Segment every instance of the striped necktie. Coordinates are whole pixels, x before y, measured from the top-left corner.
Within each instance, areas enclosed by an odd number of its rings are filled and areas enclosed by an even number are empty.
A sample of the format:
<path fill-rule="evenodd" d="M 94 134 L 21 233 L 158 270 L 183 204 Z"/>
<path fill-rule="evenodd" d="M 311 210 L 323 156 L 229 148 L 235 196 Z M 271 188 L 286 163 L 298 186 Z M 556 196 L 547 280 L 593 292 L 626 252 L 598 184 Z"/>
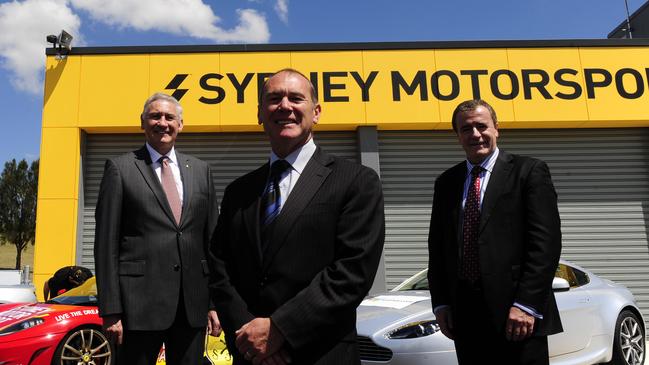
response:
<path fill-rule="evenodd" d="M 277 160 L 271 165 L 269 180 L 261 200 L 261 209 L 260 211 L 261 215 L 260 219 L 262 230 L 262 234 L 274 220 L 280 212 L 281 206 L 281 196 L 279 186 L 282 174 L 292 165 L 284 160 Z"/>

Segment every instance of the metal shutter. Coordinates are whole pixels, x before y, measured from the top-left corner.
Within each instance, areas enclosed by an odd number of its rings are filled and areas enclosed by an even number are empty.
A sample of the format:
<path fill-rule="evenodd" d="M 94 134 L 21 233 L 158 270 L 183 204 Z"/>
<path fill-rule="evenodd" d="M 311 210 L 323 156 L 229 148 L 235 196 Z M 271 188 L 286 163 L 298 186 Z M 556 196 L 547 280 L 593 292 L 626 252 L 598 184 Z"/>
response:
<path fill-rule="evenodd" d="M 634 294 L 646 318 L 649 318 L 649 251 L 647 238 L 649 194 L 649 129 L 501 130 L 499 147 L 510 152 L 541 158 L 549 164 L 559 199 L 559 208 L 562 221 L 563 243 L 562 257 L 591 270 L 601 276 L 626 285 Z M 464 155 L 452 131 L 379 131 L 379 149 L 386 204 L 386 242 L 385 257 L 387 286 L 391 288 L 427 265 L 427 238 L 434 180 L 443 171 L 463 159 Z"/>
<path fill-rule="evenodd" d="M 264 133 L 216 133 L 188 134 L 179 135 L 177 146 L 179 150 L 208 162 L 212 168 L 213 178 L 219 202 L 227 185 L 236 178 L 258 167 L 267 160 L 270 148 Z M 79 264 L 87 267 L 94 271 L 94 261 L 93 252 L 95 225 L 94 213 L 104 166 L 106 159 L 141 147 L 144 142 L 143 134 L 90 134 L 86 136 L 83 164 L 83 184 L 84 190 L 82 218 L 81 247 L 79 258 Z M 317 144 L 328 152 L 357 162 L 356 132 L 317 132 L 314 138 Z"/>
<path fill-rule="evenodd" d="M 426 267 L 428 261 L 427 240 L 432 201 L 434 180 L 445 170 L 463 159 L 463 153 L 453 134 L 428 131 L 379 131 L 379 158 L 385 203 L 386 225 L 386 238 L 384 251 L 386 272 L 386 286 L 391 289 L 410 276 Z"/>

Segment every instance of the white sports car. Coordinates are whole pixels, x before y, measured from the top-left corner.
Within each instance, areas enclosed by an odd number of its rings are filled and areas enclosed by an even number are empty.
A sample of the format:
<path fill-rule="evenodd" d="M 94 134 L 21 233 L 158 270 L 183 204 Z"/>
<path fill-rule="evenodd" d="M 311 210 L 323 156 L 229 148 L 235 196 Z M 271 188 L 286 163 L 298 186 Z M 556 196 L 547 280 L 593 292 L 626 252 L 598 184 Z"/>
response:
<path fill-rule="evenodd" d="M 562 321 L 564 332 L 549 337 L 550 363 L 554 365 L 587 364 L 610 362 L 617 365 L 640 365 L 644 363 L 645 353 L 645 326 L 640 312 L 630 291 L 623 286 L 601 278 L 586 270 L 568 262 L 561 261 L 556 273 L 553 286 Z M 385 364 L 397 365 L 442 364 L 446 365 L 457 364 L 453 342 L 440 332 L 432 311 L 426 275 L 426 269 L 405 281 L 390 292 L 366 298 L 358 308 L 357 330 L 362 362 L 364 365 Z"/>
<path fill-rule="evenodd" d="M 30 284 L 20 284 L 16 285 L 0 285 L 0 304 L 10 303 L 31 302 L 36 302 L 37 298 L 36 298 L 34 286 Z"/>

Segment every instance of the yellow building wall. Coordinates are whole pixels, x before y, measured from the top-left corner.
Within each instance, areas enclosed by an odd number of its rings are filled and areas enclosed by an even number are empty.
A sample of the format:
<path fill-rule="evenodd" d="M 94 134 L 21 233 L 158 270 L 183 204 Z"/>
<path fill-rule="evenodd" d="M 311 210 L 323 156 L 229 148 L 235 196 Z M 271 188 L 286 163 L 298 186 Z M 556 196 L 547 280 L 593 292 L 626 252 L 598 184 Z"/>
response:
<path fill-rule="evenodd" d="M 42 288 L 44 283 L 58 268 L 75 263 L 76 248 L 79 183 L 79 172 L 80 152 L 79 148 L 80 134 L 78 128 L 66 127 L 59 128 L 43 128 L 41 140 L 40 162 L 35 240 L 34 267 L 34 282 L 38 297 L 42 299 Z"/>
<path fill-rule="evenodd" d="M 645 127 L 649 125 L 649 47 L 557 47 L 548 48 L 431 49 L 405 50 L 308 51 L 120 54 L 71 55 L 63 60 L 47 57 L 43 118 L 34 275 L 39 294 L 43 283 L 57 268 L 75 263 L 80 166 L 80 133 L 131 133 L 140 131 L 139 115 L 144 101 L 153 92 L 177 93 L 184 108 L 184 132 L 230 132 L 262 131 L 256 120 L 258 90 L 266 75 L 282 68 L 295 68 L 315 81 L 323 111 L 317 130 L 352 130 L 359 126 L 375 126 L 379 129 L 451 129 L 451 113 L 459 102 L 476 96 L 476 92 L 495 107 L 501 128 L 554 128 Z"/>

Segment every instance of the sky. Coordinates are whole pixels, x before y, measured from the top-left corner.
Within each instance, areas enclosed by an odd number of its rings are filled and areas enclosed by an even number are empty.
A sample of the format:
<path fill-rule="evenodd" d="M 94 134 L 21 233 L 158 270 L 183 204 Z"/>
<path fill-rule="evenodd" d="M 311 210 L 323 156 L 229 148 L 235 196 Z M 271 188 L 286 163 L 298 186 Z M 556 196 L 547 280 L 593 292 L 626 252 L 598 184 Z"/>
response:
<path fill-rule="evenodd" d="M 74 36 L 72 47 L 168 45 L 319 43 L 484 40 L 602 39 L 627 17 L 624 0 L 400 0 L 177 0 L 24 0 L 20 1 L 0 1 L 0 104 L 3 115 L 0 119 L 0 164 L 12 159 L 26 159 L 30 161 L 39 157 L 45 62 L 46 35 L 59 34 L 62 28 Z M 627 0 L 631 14 L 647 0 Z"/>

